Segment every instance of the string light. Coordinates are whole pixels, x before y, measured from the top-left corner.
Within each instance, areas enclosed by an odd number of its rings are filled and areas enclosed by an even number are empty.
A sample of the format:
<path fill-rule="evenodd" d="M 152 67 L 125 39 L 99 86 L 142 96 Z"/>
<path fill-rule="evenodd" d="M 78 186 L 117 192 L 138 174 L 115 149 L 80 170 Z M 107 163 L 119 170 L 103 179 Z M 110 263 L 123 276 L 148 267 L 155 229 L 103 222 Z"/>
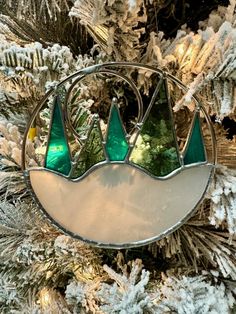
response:
<path fill-rule="evenodd" d="M 43 309 L 45 309 L 49 307 L 51 302 L 51 298 L 49 289 L 47 288 L 43 288 L 40 292 L 40 304 Z"/>
<path fill-rule="evenodd" d="M 182 57 L 185 51 L 185 45 L 184 44 L 180 44 L 177 48 L 177 52 L 178 56 Z"/>

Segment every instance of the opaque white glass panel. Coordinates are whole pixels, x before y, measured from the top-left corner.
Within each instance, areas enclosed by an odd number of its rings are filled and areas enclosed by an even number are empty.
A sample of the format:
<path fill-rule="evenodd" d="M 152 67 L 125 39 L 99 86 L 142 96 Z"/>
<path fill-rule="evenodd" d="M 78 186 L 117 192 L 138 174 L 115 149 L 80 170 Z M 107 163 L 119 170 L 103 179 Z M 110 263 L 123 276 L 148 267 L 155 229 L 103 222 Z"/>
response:
<path fill-rule="evenodd" d="M 165 180 L 156 180 L 132 166 L 124 164 L 107 164 L 95 170 L 80 181 L 74 182 L 48 171 L 34 169 L 29 171 L 31 184 L 38 199 L 47 213 L 59 224 L 64 228 L 84 238 L 98 242 L 115 244 L 130 243 L 147 240 L 160 235 L 180 222 L 198 203 L 206 189 L 212 168 L 208 165 L 186 169 L 172 178 Z"/>

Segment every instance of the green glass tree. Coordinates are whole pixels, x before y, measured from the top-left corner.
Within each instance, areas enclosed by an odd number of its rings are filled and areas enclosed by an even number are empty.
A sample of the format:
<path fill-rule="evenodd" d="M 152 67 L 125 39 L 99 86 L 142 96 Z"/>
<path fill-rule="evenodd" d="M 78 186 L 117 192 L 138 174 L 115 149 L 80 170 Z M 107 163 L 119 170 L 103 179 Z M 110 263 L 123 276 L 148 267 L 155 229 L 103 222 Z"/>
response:
<path fill-rule="evenodd" d="M 187 145 L 184 154 L 183 152 L 183 156 L 184 164 L 186 165 L 199 162 L 204 162 L 206 161 L 206 157 L 203 139 L 201 129 L 200 121 L 199 112 L 196 112 L 190 132 Z"/>
<path fill-rule="evenodd" d="M 71 161 L 70 152 L 65 132 L 65 128 L 63 118 L 59 97 L 56 97 L 54 103 L 52 113 L 51 124 L 49 132 L 48 146 L 45 158 L 45 168 L 47 168 L 63 174 L 68 175 L 70 171 L 71 167 Z"/>
<path fill-rule="evenodd" d="M 165 81 L 162 81 L 159 90 L 155 91 L 157 92 L 155 99 L 150 104 L 151 108 L 148 108 L 148 114 L 145 115 L 142 127 L 139 134 L 133 150 L 132 151 L 130 157 L 130 161 L 144 168 L 152 174 L 156 176 L 166 176 L 174 170 L 180 167 L 179 155 L 176 138 L 175 137 L 174 123 L 172 115 L 172 110 L 168 95 L 167 85 Z"/>
<path fill-rule="evenodd" d="M 126 133 L 122 124 L 122 123 L 117 105 L 114 102 L 111 107 L 110 116 L 107 133 L 106 144 L 106 149 L 108 157 L 109 157 L 110 161 L 123 161 L 128 153 L 129 145 L 126 139 Z"/>

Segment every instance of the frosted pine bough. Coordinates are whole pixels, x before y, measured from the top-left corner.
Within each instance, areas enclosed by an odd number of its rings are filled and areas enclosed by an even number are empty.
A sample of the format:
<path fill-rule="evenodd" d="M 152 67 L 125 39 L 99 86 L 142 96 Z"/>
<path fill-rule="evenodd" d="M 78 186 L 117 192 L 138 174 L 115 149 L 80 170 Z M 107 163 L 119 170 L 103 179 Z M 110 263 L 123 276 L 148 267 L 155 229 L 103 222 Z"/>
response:
<path fill-rule="evenodd" d="M 140 45 L 129 46 L 134 42 L 139 42 L 143 29 L 136 29 L 138 21 L 145 23 L 147 18 L 145 10 L 142 10 L 144 5 L 142 1 L 136 1 L 134 6 L 129 6 L 129 2 L 125 1 L 121 3 L 118 1 L 107 2 L 107 7 L 99 2 L 77 0 L 70 12 L 70 15 L 77 18 L 88 27 L 88 29 L 109 55 L 112 55 L 115 60 L 134 61 L 148 63 L 166 68 L 171 71 L 175 71 L 172 66 L 174 62 L 177 64 L 178 72 L 174 72 L 186 85 L 190 84 L 190 89 L 183 100 L 188 103 L 192 95 L 197 92 L 207 93 L 211 112 L 221 118 L 233 112 L 235 108 L 235 89 L 234 85 L 236 64 L 234 58 L 236 46 L 236 40 L 234 22 L 235 17 L 232 13 L 236 4 L 232 3 L 228 8 L 224 10 L 225 18 L 220 18 L 220 22 L 212 29 L 213 20 L 219 16 L 220 12 L 214 12 L 208 21 L 204 24 L 205 30 L 199 30 L 197 34 L 183 30 L 178 32 L 176 38 L 172 41 L 163 39 L 163 32 L 155 33 L 151 33 L 147 51 L 145 55 L 140 56 Z M 121 52 L 117 51 L 117 46 L 113 43 L 125 41 L 129 42 L 125 50 Z M 126 31 L 135 28 L 134 39 L 132 34 Z M 215 103 L 219 103 L 219 106 L 211 107 L 211 101 Z M 117 12 L 122 15 L 122 23 Z M 112 31 L 114 28 L 121 31 Z M 124 16 L 122 12 L 127 12 Z M 141 11 L 143 15 L 139 14 Z"/>
<path fill-rule="evenodd" d="M 161 32 L 151 34 L 146 46 L 140 41 L 145 30 L 139 25 L 148 23 L 145 3 L 141 1 L 106 1 L 110 11 L 105 10 L 102 2 L 86 1 L 76 1 L 70 9 L 70 18 L 77 19 L 84 23 L 94 39 L 106 53 L 96 58 L 85 56 L 74 57 L 68 48 L 61 45 L 50 45 L 46 47 L 36 43 L 23 46 L 1 37 L 0 51 L 1 79 L 1 129 L 1 209 L 0 220 L 2 261 L 0 267 L 1 280 L 0 305 L 2 313 L 35 313 L 43 313 L 50 309 L 57 313 L 89 312 L 96 313 L 110 313 L 115 309 L 117 313 L 171 313 L 233 313 L 235 304 L 235 286 L 230 281 L 236 278 L 235 253 L 235 170 L 219 166 L 216 171 L 216 176 L 205 203 L 188 223 L 175 233 L 149 248 L 150 252 L 158 258 L 162 257 L 167 265 L 166 269 L 174 266 L 175 270 L 160 278 L 159 262 L 155 260 L 155 267 L 150 267 L 151 257 L 145 262 L 146 255 L 139 252 L 146 268 L 150 268 L 150 274 L 145 270 L 141 271 L 140 262 L 134 262 L 132 267 L 128 261 L 120 268 L 112 261 L 116 253 L 105 253 L 61 235 L 40 218 L 29 200 L 20 172 L 20 153 L 23 127 L 26 120 L 26 108 L 32 109 L 45 92 L 45 87 L 50 87 L 73 71 L 100 61 L 113 60 L 138 61 L 161 67 L 178 76 L 182 81 L 190 86 L 189 91 L 176 106 L 176 110 L 181 110 L 195 92 L 199 92 L 210 114 L 215 114 L 218 119 L 228 116 L 235 119 L 235 63 L 234 59 L 236 43 L 235 34 L 235 1 L 231 1 L 229 8 L 221 8 L 211 14 L 208 20 L 201 23 L 201 29 L 196 33 L 183 29 L 179 31 L 175 39 L 165 39 Z M 218 140 L 225 149 L 227 165 L 235 168 L 235 144 L 226 140 L 223 128 L 219 125 Z M 67 1 L 50 1 L 41 2 L 41 13 L 48 11 L 53 18 L 68 7 Z M 18 15 L 23 17 L 26 12 L 34 12 L 34 5 L 32 1 L 25 1 L 24 5 L 18 3 Z M 116 271 L 102 264 L 109 263 L 102 258 L 104 254 L 111 255 L 109 262 Z M 202 268 L 219 270 L 200 277 Z M 145 74 L 140 73 L 139 86 L 146 86 Z M 121 41 L 128 49 L 120 50 L 116 45 Z M 38 162 L 33 155 L 28 156 L 33 164 Z M 224 154 L 219 154 L 219 160 L 224 165 Z M 60 289 L 65 290 L 65 299 L 60 293 Z M 20 198 L 21 203 L 16 203 L 16 198 Z M 8 1 L 11 7 L 14 2 Z M 36 292 L 32 291 L 37 286 Z"/>

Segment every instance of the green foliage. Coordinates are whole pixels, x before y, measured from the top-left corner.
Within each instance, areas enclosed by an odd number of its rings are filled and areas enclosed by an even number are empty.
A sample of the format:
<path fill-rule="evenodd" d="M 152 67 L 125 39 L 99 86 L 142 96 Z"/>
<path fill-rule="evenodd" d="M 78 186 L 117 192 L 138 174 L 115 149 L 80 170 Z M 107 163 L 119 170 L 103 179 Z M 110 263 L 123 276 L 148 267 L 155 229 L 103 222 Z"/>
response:
<path fill-rule="evenodd" d="M 141 130 L 130 158 L 132 162 L 144 168 L 154 175 L 157 176 L 165 176 L 180 166 L 177 149 L 177 144 L 174 135 L 174 122 L 170 110 L 168 100 L 167 100 L 165 87 L 163 84 L 158 94 L 156 102 L 153 105 L 148 116 L 144 122 Z"/>
<path fill-rule="evenodd" d="M 90 105 L 90 102 L 85 99 L 86 98 L 81 97 L 81 89 L 82 88 L 78 87 L 77 91 L 73 94 L 68 104 L 67 105 L 67 109 L 68 121 L 70 121 L 71 125 L 75 132 L 79 135 L 81 140 L 86 137 L 86 135 L 88 132 L 90 127 L 91 117 L 91 113 L 89 109 Z"/>
<path fill-rule="evenodd" d="M 105 160 L 105 157 L 101 140 L 100 132 L 98 126 L 99 125 L 95 122 L 92 127 L 88 134 L 87 140 L 86 141 L 83 147 L 78 155 L 78 160 L 75 160 L 75 166 L 73 170 L 72 177 L 76 178 L 82 175 L 90 168 L 97 163 Z"/>
<path fill-rule="evenodd" d="M 131 161 L 146 169 L 152 173 L 156 175 L 163 176 L 169 173 L 174 169 L 178 168 L 179 166 L 178 160 L 176 158 L 176 147 L 171 146 L 173 138 L 168 129 L 165 121 L 161 120 L 157 125 L 160 131 L 161 137 L 151 137 L 148 133 L 139 136 L 138 140 L 136 144 L 137 148 L 132 155 Z"/>

